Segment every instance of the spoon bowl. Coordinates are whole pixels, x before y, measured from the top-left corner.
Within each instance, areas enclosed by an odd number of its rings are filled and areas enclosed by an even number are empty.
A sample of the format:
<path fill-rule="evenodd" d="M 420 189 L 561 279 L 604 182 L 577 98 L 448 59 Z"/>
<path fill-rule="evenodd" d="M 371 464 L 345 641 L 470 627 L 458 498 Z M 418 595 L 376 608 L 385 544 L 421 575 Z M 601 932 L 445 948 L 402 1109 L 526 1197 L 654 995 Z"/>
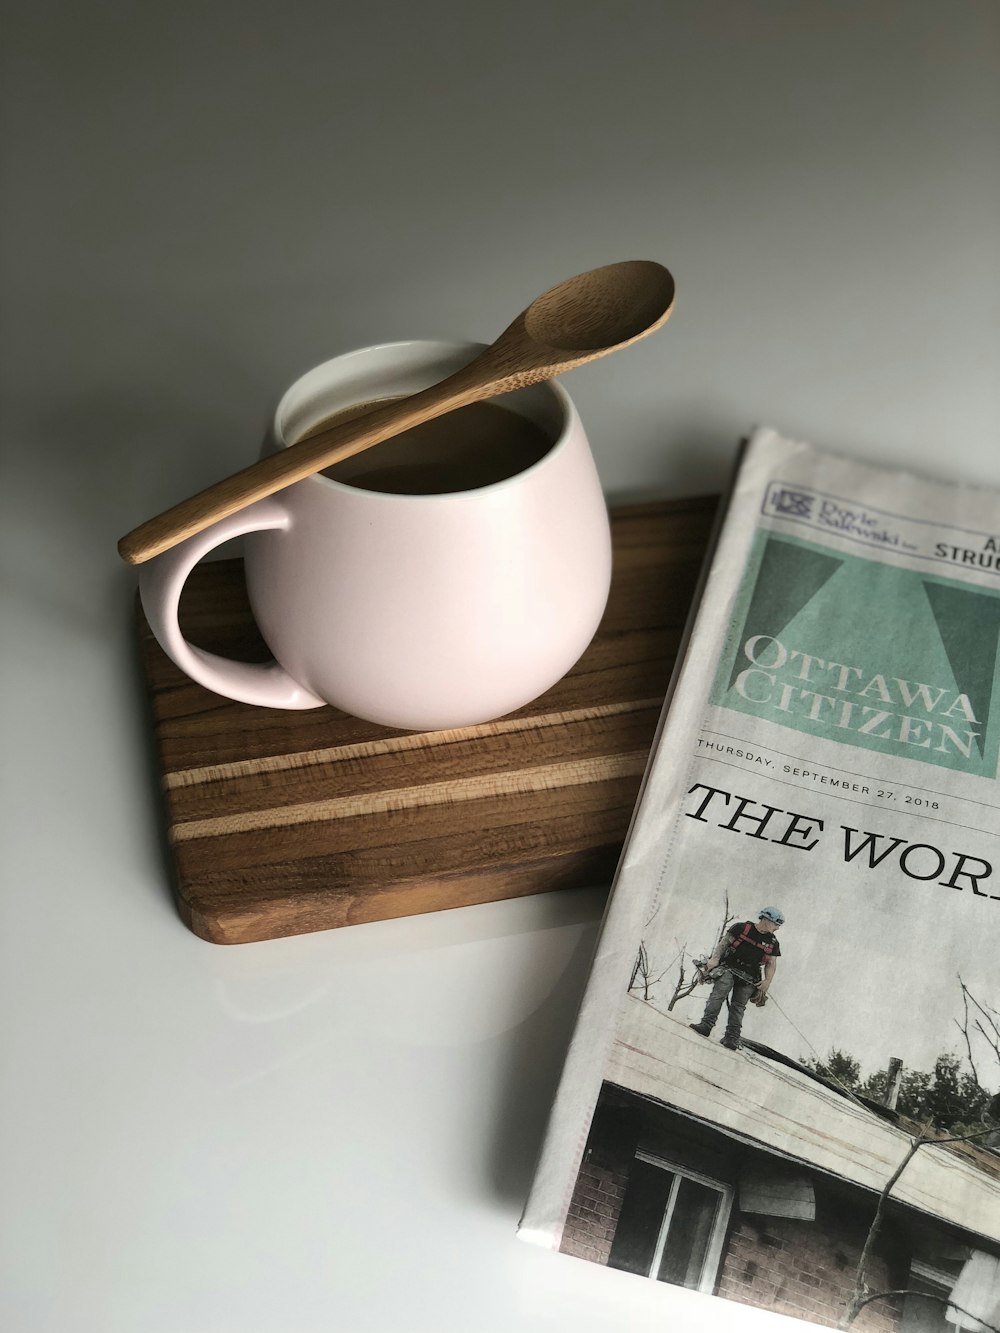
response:
<path fill-rule="evenodd" d="M 475 360 L 444 380 L 409 397 L 393 400 L 350 420 L 320 425 L 296 445 L 268 456 L 140 525 L 118 542 L 119 554 L 129 563 L 140 564 L 210 526 L 214 522 L 369 447 L 455 409 L 537 383 L 628 346 L 660 327 L 671 314 L 675 284 L 669 272 L 655 261 L 624 261 L 591 270 L 558 284 L 539 296 Z"/>
<path fill-rule="evenodd" d="M 524 331 L 530 339 L 547 347 L 566 352 L 587 352 L 616 350 L 646 336 L 667 319 L 673 303 L 675 292 L 673 277 L 663 266 L 651 261 L 625 261 L 576 276 L 555 286 L 536 298 L 524 313 Z"/>

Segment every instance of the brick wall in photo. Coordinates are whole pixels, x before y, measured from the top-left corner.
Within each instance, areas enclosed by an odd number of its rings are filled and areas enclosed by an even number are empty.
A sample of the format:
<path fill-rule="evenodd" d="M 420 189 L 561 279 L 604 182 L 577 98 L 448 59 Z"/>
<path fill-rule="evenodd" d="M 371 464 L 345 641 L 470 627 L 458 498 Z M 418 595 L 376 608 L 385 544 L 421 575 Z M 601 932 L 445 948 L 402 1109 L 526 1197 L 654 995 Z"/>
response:
<path fill-rule="evenodd" d="M 582 1166 L 576 1183 L 560 1248 L 562 1252 L 603 1264 L 607 1264 L 627 1182 L 627 1176 L 596 1164 L 588 1159 Z"/>
<path fill-rule="evenodd" d="M 728 1237 L 717 1294 L 732 1300 L 836 1327 L 852 1294 L 859 1253 L 856 1230 L 848 1237 L 825 1228 L 821 1231 L 814 1223 L 778 1218 L 752 1218 L 745 1215 L 736 1219 Z M 888 1298 L 867 1305 L 852 1324 L 853 1333 L 898 1333 L 902 1315 L 898 1301 Z M 874 1256 L 868 1264 L 868 1283 L 871 1291 L 895 1287 L 882 1260 Z"/>

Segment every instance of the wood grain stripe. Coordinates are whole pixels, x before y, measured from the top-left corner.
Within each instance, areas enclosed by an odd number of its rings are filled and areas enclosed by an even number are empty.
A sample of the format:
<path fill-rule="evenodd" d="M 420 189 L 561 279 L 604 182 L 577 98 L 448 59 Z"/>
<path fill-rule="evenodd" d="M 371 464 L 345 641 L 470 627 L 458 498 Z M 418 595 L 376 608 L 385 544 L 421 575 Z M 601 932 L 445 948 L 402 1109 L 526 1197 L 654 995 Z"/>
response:
<path fill-rule="evenodd" d="M 485 739 L 496 736 L 595 720 L 662 706 L 662 698 L 654 697 L 560 711 L 529 718 L 516 717 L 470 727 L 427 733 L 405 733 L 378 739 L 312 750 L 189 768 L 163 774 L 163 786 L 169 789 L 195 786 L 229 779 L 310 767 L 327 763 L 369 758 L 412 751 L 428 751 L 442 745 L 463 741 Z"/>
<path fill-rule="evenodd" d="M 339 797 L 183 823 L 174 827 L 172 835 L 175 842 L 229 835 L 285 826 L 335 820 L 445 804 L 457 804 L 487 797 L 518 795 L 550 789 L 556 789 L 642 775 L 649 751 L 640 750 L 624 754 L 552 764 L 529 769 L 496 773 L 355 796 Z"/>

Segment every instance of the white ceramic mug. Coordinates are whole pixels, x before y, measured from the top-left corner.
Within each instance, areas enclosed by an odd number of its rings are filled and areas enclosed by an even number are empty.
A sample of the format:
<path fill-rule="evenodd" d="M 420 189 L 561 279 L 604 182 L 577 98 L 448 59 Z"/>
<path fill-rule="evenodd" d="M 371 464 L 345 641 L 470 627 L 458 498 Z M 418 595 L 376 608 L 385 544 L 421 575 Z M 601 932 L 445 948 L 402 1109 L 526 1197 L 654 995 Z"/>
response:
<path fill-rule="evenodd" d="M 475 724 L 499 717 L 531 701 L 561 678 L 585 650 L 602 618 L 610 583 L 611 547 L 607 510 L 590 449 L 576 410 L 562 387 L 551 381 L 505 396 L 502 403 L 543 426 L 553 442 L 546 453 L 526 470 L 475 490 L 425 495 L 370 492 L 317 474 L 220 521 L 142 566 L 139 587 L 146 618 L 163 649 L 191 678 L 218 694 L 254 705 L 307 710 L 328 703 L 359 717 L 396 728 L 428 730 Z M 265 452 L 291 445 L 326 417 L 361 402 L 416 392 L 466 364 L 481 348 L 478 344 L 415 341 L 371 347 L 341 356 L 309 371 L 288 390 L 278 406 Z M 245 569 L 251 606 L 275 662 L 248 665 L 213 655 L 185 641 L 177 621 L 182 585 L 199 559 L 221 542 L 246 534 Z"/>

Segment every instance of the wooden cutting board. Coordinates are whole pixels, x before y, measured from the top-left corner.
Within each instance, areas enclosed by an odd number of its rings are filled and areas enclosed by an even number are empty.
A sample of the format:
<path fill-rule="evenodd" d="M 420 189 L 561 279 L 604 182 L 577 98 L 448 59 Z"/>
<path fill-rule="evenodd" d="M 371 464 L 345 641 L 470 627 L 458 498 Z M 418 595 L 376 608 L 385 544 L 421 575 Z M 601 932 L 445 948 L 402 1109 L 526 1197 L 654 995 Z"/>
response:
<path fill-rule="evenodd" d="M 614 572 L 608 607 L 596 637 L 576 667 L 543 697 L 489 725 L 422 734 L 389 730 L 326 707 L 304 712 L 269 710 L 227 701 L 188 680 L 159 649 L 139 609 L 140 652 L 151 705 L 175 873 L 174 890 L 181 917 L 194 933 L 213 943 L 239 943 L 609 881 L 623 843 L 707 543 L 718 500 L 713 498 L 635 505 L 612 509 Z M 249 612 L 240 559 L 199 565 L 182 598 L 181 622 L 188 639 L 211 651 L 257 661 L 268 657 Z"/>

